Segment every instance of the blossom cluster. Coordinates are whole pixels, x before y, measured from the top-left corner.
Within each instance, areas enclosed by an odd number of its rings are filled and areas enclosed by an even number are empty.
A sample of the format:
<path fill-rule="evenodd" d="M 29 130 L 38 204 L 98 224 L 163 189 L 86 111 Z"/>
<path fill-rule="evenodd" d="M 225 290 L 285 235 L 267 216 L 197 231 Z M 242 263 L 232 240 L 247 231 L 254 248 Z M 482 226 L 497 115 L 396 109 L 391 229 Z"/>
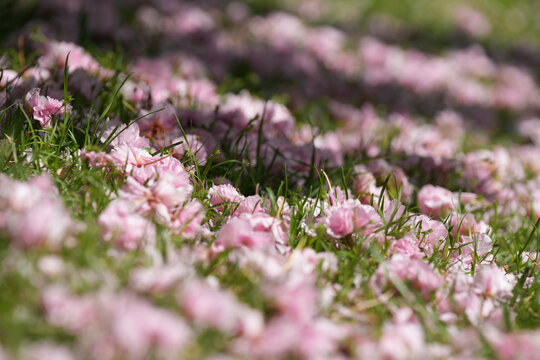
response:
<path fill-rule="evenodd" d="M 538 256 L 531 241 L 540 218 L 540 92 L 532 69 L 496 60 L 479 44 L 433 54 L 388 43 L 371 35 L 354 37 L 338 27 L 311 24 L 324 8 L 324 1 L 300 1 L 296 14 L 277 11 L 255 16 L 243 2 L 230 2 L 223 8 L 210 1 L 125 0 L 93 2 L 49 0 L 37 4 L 36 13 L 50 18 L 46 24 L 35 20 L 44 35 L 38 42 L 24 29 L 17 33 L 38 54 L 32 65 L 20 68 L 2 58 L 0 82 L 1 145 L 9 154 L 1 156 L 0 193 L 0 252 L 0 277 L 23 279 L 34 299 L 10 312 L 14 321 L 40 323 L 30 338 L 0 345 L 0 358 L 45 359 L 180 359 L 318 359 L 517 358 L 534 359 L 540 335 L 537 330 L 511 330 L 536 292 Z M 83 35 L 107 47 L 107 39 L 117 41 L 131 56 L 122 70 L 75 42 Z M 492 30 L 487 18 L 474 9 L 462 7 L 455 12 L 457 27 L 479 40 Z M 507 146 L 493 145 L 483 132 L 493 131 L 499 112 L 515 117 L 515 141 Z M 230 84 L 230 75 L 247 66 L 264 87 Z M 304 111 L 315 102 L 325 109 L 313 119 Z M 417 109 L 417 102 L 429 103 L 429 114 Z M 88 18 L 82 35 L 76 18 Z M 325 128 L 323 117 L 329 118 L 334 126 Z M 529 300 L 518 294 L 533 289 Z M 265 98 L 265 92 L 289 96 Z"/>

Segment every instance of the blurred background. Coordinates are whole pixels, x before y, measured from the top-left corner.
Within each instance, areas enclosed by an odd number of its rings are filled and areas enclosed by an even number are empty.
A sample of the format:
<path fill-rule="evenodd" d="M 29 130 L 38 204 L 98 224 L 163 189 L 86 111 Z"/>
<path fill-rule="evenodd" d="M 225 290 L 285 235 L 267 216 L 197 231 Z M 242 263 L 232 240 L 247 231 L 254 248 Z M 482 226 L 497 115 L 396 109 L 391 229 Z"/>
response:
<path fill-rule="evenodd" d="M 449 0 L 445 1 L 345 0 L 252 0 L 238 1 L 216 0 L 180 1 L 172 0 L 0 0 L 0 48 L 4 54 L 3 61 L 14 69 L 20 69 L 38 57 L 32 53 L 48 39 L 73 42 L 85 48 L 105 66 L 123 72 L 133 59 L 143 56 L 153 57 L 177 53 L 187 54 L 203 64 L 211 80 L 219 86 L 219 93 L 249 91 L 256 96 L 284 103 L 297 114 L 300 122 L 309 118 L 324 130 L 334 127 L 323 105 L 330 99 L 360 107 L 365 103 L 375 104 L 380 111 L 413 113 L 430 118 L 445 108 L 455 110 L 475 124 L 502 138 L 514 130 L 512 119 L 537 116 L 540 103 L 536 88 L 540 66 L 540 0 Z M 379 59 L 386 59 L 384 74 L 379 73 Z M 463 82 L 455 74 L 462 72 Z"/>
<path fill-rule="evenodd" d="M 433 46 L 444 45 L 456 40 L 456 31 L 464 31 L 481 38 L 487 44 L 512 47 L 521 46 L 538 46 L 540 41 L 539 32 L 540 1 L 531 0 L 455 0 L 439 1 L 419 0 L 409 1 L 375 0 L 257 0 L 234 1 L 218 0 L 182 1 L 195 5 L 225 11 L 228 6 L 239 7 L 246 6 L 251 13 L 261 15 L 278 9 L 294 13 L 314 23 L 328 23 L 345 28 L 351 31 L 358 31 L 368 34 L 392 37 L 396 40 L 425 41 Z M 67 11 L 84 8 L 87 2 L 79 0 L 1 0 L 0 5 L 0 34 L 4 40 L 12 32 L 17 30 L 26 23 L 39 17 L 47 21 L 46 12 L 40 11 L 49 8 L 62 7 Z M 127 19 L 130 11 L 136 12 L 137 6 L 152 3 L 148 1 L 99 1 L 91 1 L 100 7 L 121 6 Z M 103 18 L 114 14 L 101 14 Z M 111 3 L 105 5 L 99 3 Z"/>

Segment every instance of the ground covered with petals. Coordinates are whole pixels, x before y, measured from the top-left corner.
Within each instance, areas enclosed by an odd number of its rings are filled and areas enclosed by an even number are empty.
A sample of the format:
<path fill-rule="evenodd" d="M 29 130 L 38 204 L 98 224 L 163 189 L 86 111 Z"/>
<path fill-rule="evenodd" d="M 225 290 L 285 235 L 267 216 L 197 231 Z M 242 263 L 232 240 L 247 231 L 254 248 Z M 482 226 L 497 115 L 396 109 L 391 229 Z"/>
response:
<path fill-rule="evenodd" d="M 0 11 L 0 359 L 135 359 L 536 359 L 540 350 L 540 230 L 540 45 L 528 28 L 540 20 L 527 1 L 430 2 L 290 0 L 257 1 L 83 0 L 10 1 Z"/>

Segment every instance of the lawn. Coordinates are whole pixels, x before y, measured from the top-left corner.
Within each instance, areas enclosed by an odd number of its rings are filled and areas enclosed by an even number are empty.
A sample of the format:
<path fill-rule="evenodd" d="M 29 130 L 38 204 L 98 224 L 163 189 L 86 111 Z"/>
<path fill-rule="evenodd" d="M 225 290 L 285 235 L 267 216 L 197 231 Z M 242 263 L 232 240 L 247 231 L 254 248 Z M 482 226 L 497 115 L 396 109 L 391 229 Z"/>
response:
<path fill-rule="evenodd" d="M 540 232 L 540 54 L 539 3 L 527 1 L 198 0 L 93 0 L 6 0 L 0 4 L 0 359 L 213 359 L 536 359 L 540 350 Z"/>

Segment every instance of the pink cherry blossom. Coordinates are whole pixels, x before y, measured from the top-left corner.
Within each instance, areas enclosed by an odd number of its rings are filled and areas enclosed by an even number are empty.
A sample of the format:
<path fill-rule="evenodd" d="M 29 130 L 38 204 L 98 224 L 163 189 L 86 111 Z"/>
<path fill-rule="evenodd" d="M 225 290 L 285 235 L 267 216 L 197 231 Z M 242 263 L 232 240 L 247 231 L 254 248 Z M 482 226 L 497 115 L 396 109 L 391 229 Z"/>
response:
<path fill-rule="evenodd" d="M 0 76 L 0 87 L 5 87 L 9 85 L 14 86 L 21 85 L 19 84 L 23 81 L 22 80 L 19 76 L 19 75 L 16 71 L 8 69 L 2 69 Z"/>
<path fill-rule="evenodd" d="M 507 274 L 504 270 L 493 264 L 489 265 L 480 265 L 476 271 L 473 288 L 477 292 L 481 294 L 485 297 L 496 297 L 507 298 L 511 296 L 513 288 L 515 284 L 515 277 L 511 274 Z"/>
<path fill-rule="evenodd" d="M 396 199 L 389 201 L 385 201 L 383 205 L 384 209 L 383 210 L 384 220 L 387 222 L 399 220 L 403 215 L 405 212 L 405 206 L 402 204 Z"/>
<path fill-rule="evenodd" d="M 42 303 L 46 316 L 48 322 L 55 326 L 59 326 L 73 332 L 78 332 L 83 331 L 95 321 L 97 314 L 96 304 L 88 297 L 76 297 L 72 295 L 63 287 L 56 286 L 47 288 L 42 291 Z"/>
<path fill-rule="evenodd" d="M 121 189 L 120 194 L 121 198 L 132 203 L 136 206 L 137 211 L 143 214 L 148 214 L 153 212 L 163 217 L 169 218 L 168 212 L 180 207 L 191 197 L 192 190 L 192 186 L 187 184 L 183 186 L 176 186 L 178 180 L 172 174 L 164 173 L 154 182 L 150 182 L 150 186 L 145 186 L 138 182 L 135 178 L 128 176 L 126 181 L 126 185 Z"/>
<path fill-rule="evenodd" d="M 82 69 L 90 73 L 95 73 L 101 71 L 104 75 L 110 73 L 103 70 L 97 61 L 82 48 L 74 43 L 50 41 L 45 48 L 45 54 L 39 58 L 39 66 L 50 69 L 57 68 L 63 68 L 69 53 L 69 64 L 68 62 L 69 71 L 72 72 L 78 69 Z"/>
<path fill-rule="evenodd" d="M 370 203 L 371 197 L 375 200 L 377 200 L 381 193 L 382 188 L 376 186 L 376 180 L 373 174 L 369 172 L 363 168 L 356 168 L 357 171 L 359 171 L 355 178 L 354 185 L 354 190 L 355 194 L 360 196 L 360 200 L 364 203 Z"/>
<path fill-rule="evenodd" d="M 39 122 L 43 128 L 48 128 L 52 127 L 51 120 L 54 115 L 63 115 L 65 110 L 69 114 L 71 111 L 71 105 L 67 104 L 65 108 L 62 101 L 50 97 L 40 96 L 40 88 L 35 88 L 26 94 L 25 101 L 32 110 L 33 118 Z"/>
<path fill-rule="evenodd" d="M 120 354 L 125 353 L 128 358 L 141 359 L 154 347 L 156 352 L 167 358 L 174 358 L 190 339 L 191 335 L 190 330 L 182 319 L 170 312 L 153 306 L 145 301 L 138 299 L 126 294 L 122 294 L 108 303 L 103 303 L 105 315 L 110 316 L 110 333 Z"/>
<path fill-rule="evenodd" d="M 235 203 L 239 203 L 243 201 L 245 197 L 239 193 L 237 189 L 233 186 L 229 184 L 223 184 L 221 185 L 215 185 L 209 189 L 208 194 L 212 206 L 216 206 L 225 203 L 231 203 L 234 207 Z M 218 209 L 222 209 L 221 205 Z"/>
<path fill-rule="evenodd" d="M 270 287 L 266 290 L 274 301 L 276 307 L 280 314 L 286 316 L 296 322 L 301 323 L 305 323 L 311 320 L 316 315 L 317 307 L 317 300 L 318 294 L 317 290 L 311 282 L 298 280 L 290 280 L 279 286 Z"/>
<path fill-rule="evenodd" d="M 190 319 L 200 326 L 213 327 L 221 331 L 232 335 L 243 334 L 251 336 L 255 336 L 262 331 L 263 321 L 261 314 L 241 304 L 229 293 L 213 287 L 209 284 L 202 281 L 189 281 L 183 285 L 178 296 L 180 306 Z"/>
<path fill-rule="evenodd" d="M 50 176 L 46 175 L 35 176 L 26 182 L 12 180 L 4 174 L 0 174 L 0 212 L 0 231 L 6 233 L 13 241 L 17 245 L 27 249 L 44 247 L 55 251 L 59 250 L 68 238 L 78 230 L 77 224 L 72 220 L 71 216 L 59 196 Z"/>
<path fill-rule="evenodd" d="M 342 207 L 337 207 L 333 209 L 328 209 L 326 212 L 325 224 L 327 227 L 327 231 L 330 236 L 337 238 L 343 237 L 352 234 L 354 230 L 354 222 L 353 215 L 354 213 L 352 208 Z"/>
<path fill-rule="evenodd" d="M 155 244 L 155 227 L 153 223 L 144 217 L 136 213 L 133 204 L 123 200 L 113 200 L 100 215 L 98 219 L 98 223 L 102 230 L 104 240 L 108 242 L 112 241 L 115 246 L 123 250 L 133 250 Z"/>
<path fill-rule="evenodd" d="M 439 221 L 430 219 L 430 218 L 424 215 L 418 215 L 412 219 L 411 219 L 413 226 L 412 230 L 418 237 L 420 241 L 419 246 L 427 255 L 431 255 L 436 250 L 442 247 L 448 236 L 448 231 L 444 225 L 444 224 Z"/>
<path fill-rule="evenodd" d="M 382 225 L 382 220 L 375 210 L 375 209 L 368 205 L 363 205 L 357 200 L 347 200 L 342 203 L 331 207 L 324 211 L 326 214 L 322 221 L 327 227 L 327 233 L 331 236 L 337 238 L 343 237 L 351 234 L 354 232 L 359 232 L 365 235 L 369 235 L 371 234 Z"/>
<path fill-rule="evenodd" d="M 540 332 L 537 330 L 524 330 L 513 333 L 506 334 L 491 328 L 487 335 L 490 343 L 494 348 L 498 357 L 504 360 L 520 359 L 527 360 L 533 360 L 537 358 L 540 350 L 540 344 L 538 340 L 540 337 Z"/>
<path fill-rule="evenodd" d="M 424 253 L 421 252 L 419 248 L 419 242 L 417 238 L 413 235 L 409 234 L 404 237 L 397 240 L 392 241 L 389 248 L 389 253 L 394 254 L 400 254 L 408 258 L 416 260 L 424 257 Z"/>
<path fill-rule="evenodd" d="M 461 236 L 458 246 L 458 250 L 453 254 L 453 257 L 461 259 L 464 263 L 469 264 L 475 261 L 479 260 L 484 261 L 493 259 L 490 257 L 486 258 L 490 253 L 493 247 L 493 243 L 491 239 L 487 234 L 481 233 L 477 233 L 471 236 Z"/>
<path fill-rule="evenodd" d="M 176 357 L 181 349 L 191 340 L 191 332 L 183 320 L 176 315 L 166 310 L 158 308 L 146 301 L 138 298 L 128 293 L 112 294 L 104 292 L 79 296 L 73 295 L 63 288 L 47 288 L 43 295 L 44 306 L 48 321 L 52 324 L 58 326 L 79 337 L 90 358 L 97 359 L 108 359 L 123 358 L 136 360 L 145 358 L 152 352 L 163 358 L 172 359 Z"/>
<path fill-rule="evenodd" d="M 435 218 L 444 217 L 447 213 L 455 208 L 454 198 L 452 192 L 444 188 L 431 185 L 425 185 L 419 190 L 417 199 L 419 207 L 422 212 Z"/>
<path fill-rule="evenodd" d="M 452 232 L 455 236 L 455 234 L 469 235 L 473 235 L 477 233 L 485 233 L 489 232 L 489 226 L 485 222 L 476 220 L 473 214 L 468 213 L 466 214 L 457 214 L 453 213 L 450 218 L 450 224 L 452 227 Z"/>
<path fill-rule="evenodd" d="M 150 146 L 149 140 L 145 137 L 140 136 L 139 125 L 135 123 L 128 126 L 124 124 L 117 126 L 111 126 L 105 130 L 101 139 L 103 143 L 108 139 L 110 139 L 110 146 L 115 147 L 121 144 L 128 144 L 136 148 L 146 148 Z"/>
<path fill-rule="evenodd" d="M 390 260 L 381 264 L 372 278 L 372 285 L 377 292 L 381 293 L 391 284 L 401 281 L 410 283 L 411 287 L 416 290 L 427 299 L 443 284 L 443 280 L 439 275 L 435 273 L 432 267 L 426 262 L 419 260 L 408 259 L 400 255 L 394 255 Z"/>
<path fill-rule="evenodd" d="M 174 147 L 175 155 L 179 160 L 187 152 L 193 154 L 197 160 L 203 166 L 216 148 L 217 144 L 213 136 L 209 133 L 203 130 L 195 130 L 192 132 L 186 134 L 171 141 L 173 143 L 181 142 L 181 144 Z"/>
<path fill-rule="evenodd" d="M 260 217 L 257 215 L 243 214 L 245 215 L 233 218 L 221 227 L 217 234 L 216 240 L 214 244 L 217 249 L 244 247 L 251 248 L 267 248 L 275 244 L 271 233 L 267 231 L 274 220 L 270 217 Z"/>
<path fill-rule="evenodd" d="M 378 344 L 380 351 L 384 358 L 391 359 L 403 359 L 412 358 L 418 356 L 425 351 L 426 345 L 424 331 L 419 321 L 414 318 L 411 310 L 407 308 L 398 309 L 391 323 L 386 323 L 383 329 L 383 333 Z"/>
<path fill-rule="evenodd" d="M 130 276 L 129 283 L 132 288 L 138 291 L 151 293 L 154 294 L 162 294 L 174 288 L 181 280 L 190 275 L 192 275 L 193 270 L 185 264 L 179 262 L 174 264 L 168 264 L 161 266 L 157 266 L 145 268 L 140 267 L 133 270 Z"/>
<path fill-rule="evenodd" d="M 201 234 L 203 229 L 202 224 L 205 215 L 203 206 L 196 200 L 191 200 L 183 205 L 182 207 L 173 211 L 170 222 L 165 224 L 173 233 L 180 234 L 185 238 L 192 239 Z"/>
<path fill-rule="evenodd" d="M 338 342 L 347 334 L 341 327 L 337 326 L 331 322 L 323 319 L 318 319 L 307 324 L 296 322 L 284 316 L 274 318 L 264 329 L 260 335 L 251 339 L 239 339 L 234 345 L 234 349 L 237 353 L 259 359 L 270 359 L 285 358 L 288 356 L 295 356 L 304 359 L 314 359 L 335 358 L 335 351 L 337 350 Z"/>
<path fill-rule="evenodd" d="M 234 216 L 238 216 L 242 214 L 265 214 L 267 211 L 267 202 L 262 199 L 259 195 L 253 195 L 244 198 L 240 201 L 234 212 Z"/>

